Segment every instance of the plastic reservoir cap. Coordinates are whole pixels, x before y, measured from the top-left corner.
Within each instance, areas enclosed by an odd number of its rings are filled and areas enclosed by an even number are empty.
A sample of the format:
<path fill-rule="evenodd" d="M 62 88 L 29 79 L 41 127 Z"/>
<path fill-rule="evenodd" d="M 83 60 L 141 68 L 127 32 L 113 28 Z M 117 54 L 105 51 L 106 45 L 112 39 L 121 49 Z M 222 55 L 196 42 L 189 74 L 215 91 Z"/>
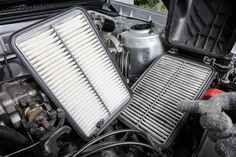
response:
<path fill-rule="evenodd" d="M 225 93 L 225 92 L 216 88 L 214 88 L 207 90 L 207 91 L 204 96 L 203 99 L 203 100 L 207 100 L 214 96 L 218 94 L 222 94 Z"/>

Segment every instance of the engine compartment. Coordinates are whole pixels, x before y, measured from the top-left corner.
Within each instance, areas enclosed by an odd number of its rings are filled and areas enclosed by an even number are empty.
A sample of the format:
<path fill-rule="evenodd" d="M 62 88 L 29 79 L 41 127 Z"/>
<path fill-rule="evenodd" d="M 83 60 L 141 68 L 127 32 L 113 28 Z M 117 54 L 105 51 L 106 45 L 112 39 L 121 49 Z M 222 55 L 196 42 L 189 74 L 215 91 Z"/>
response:
<path fill-rule="evenodd" d="M 63 110 L 55 106 L 45 93 L 30 75 L 23 65 L 10 49 L 9 43 L 9 39 L 12 33 L 20 29 L 39 21 L 41 20 L 34 20 L 25 22 L 13 23 L 0 27 L 0 36 L 1 46 L 0 50 L 1 64 L 0 71 L 1 75 L 0 96 L 0 129 L 5 135 L 0 133 L 1 138 L 8 141 L 8 143 L 0 141 L 1 148 L 0 153 L 3 156 L 91 156 L 112 157 L 125 156 L 123 157 L 146 156 L 164 156 L 168 157 L 189 156 L 199 154 L 198 150 L 201 146 L 204 135 L 204 129 L 200 126 L 198 121 L 199 117 L 195 116 L 185 122 L 178 130 L 169 147 L 162 149 L 154 142 L 150 136 L 150 132 L 146 131 L 129 129 L 128 125 L 119 118 L 115 119 L 101 134 L 94 137 L 89 141 L 86 141 L 79 136 L 66 118 Z M 208 84 L 203 91 L 205 91 L 210 88 L 217 88 L 226 91 L 235 91 L 235 56 L 231 54 L 227 56 L 228 58 L 227 63 L 217 63 L 212 64 L 212 59 L 204 56 L 187 56 L 176 50 L 167 44 L 165 37 L 165 27 L 149 21 L 116 15 L 110 15 L 113 13 L 88 10 L 90 16 L 97 28 L 101 37 L 111 54 L 118 67 L 129 86 L 133 88 L 138 79 L 152 67 L 155 60 L 167 55 L 179 56 L 188 60 L 202 64 L 211 64 L 215 69 L 216 73 L 205 80 Z M 170 63 L 170 69 L 159 69 L 165 71 L 166 75 L 159 78 L 161 84 L 168 79 L 168 75 L 176 65 Z M 187 82 L 181 81 L 181 79 L 188 79 L 181 75 L 176 82 L 176 88 L 182 88 L 181 84 L 187 84 Z M 199 70 L 194 67 L 185 75 L 193 75 L 193 80 L 198 74 Z M 171 112 L 177 112 L 167 106 L 163 110 Z M 175 93 L 166 93 L 166 95 L 172 95 L 175 99 Z M 142 99 L 147 102 L 150 97 L 146 96 L 148 97 Z M 191 90 L 186 90 L 186 94 L 191 92 Z M 203 96 L 201 93 L 198 98 Z M 188 88 L 184 85 L 183 88 Z"/>

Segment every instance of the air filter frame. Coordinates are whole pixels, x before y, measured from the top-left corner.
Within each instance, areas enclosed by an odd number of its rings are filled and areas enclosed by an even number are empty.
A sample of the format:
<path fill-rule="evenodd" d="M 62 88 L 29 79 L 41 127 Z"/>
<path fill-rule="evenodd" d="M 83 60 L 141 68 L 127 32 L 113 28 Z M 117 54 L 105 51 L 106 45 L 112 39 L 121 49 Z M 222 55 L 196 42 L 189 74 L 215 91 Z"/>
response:
<path fill-rule="evenodd" d="M 32 76 L 47 95 L 50 99 L 57 107 L 61 108 L 65 111 L 66 115 L 66 117 L 69 122 L 78 134 L 85 140 L 89 140 L 93 137 L 99 135 L 113 120 L 117 118 L 124 108 L 131 102 L 132 96 L 132 92 L 130 88 L 125 81 L 121 74 L 120 70 L 116 64 L 104 43 L 95 25 L 91 19 L 89 14 L 88 13 L 85 8 L 79 7 L 73 7 L 73 8 L 58 14 L 48 19 L 40 21 L 41 22 L 36 23 L 14 33 L 11 37 L 11 42 L 10 46 L 13 51 L 22 62 L 27 69 L 31 74 Z M 86 136 L 84 132 L 83 132 L 69 115 L 68 113 L 63 106 L 49 88 L 45 83 L 38 73 L 33 67 L 28 60 L 24 55 L 19 48 L 16 43 L 17 38 L 21 36 L 22 37 L 26 37 L 31 34 L 29 33 L 36 32 L 46 27 L 48 27 L 65 18 L 70 15 L 72 15 L 77 11 L 78 11 L 82 13 L 87 21 L 98 40 L 98 41 L 106 53 L 106 54 L 113 65 L 116 72 L 123 85 L 126 89 L 128 92 L 128 100 L 124 102 L 112 113 L 109 116 L 104 122 L 101 127 L 94 132 L 94 133 L 89 136 Z"/>
<path fill-rule="evenodd" d="M 134 84 L 131 88 L 131 89 L 133 92 L 133 97 L 135 94 L 134 89 L 138 86 L 140 82 L 144 79 L 149 72 L 161 58 L 162 57 L 167 57 L 181 61 L 191 63 L 191 64 L 203 67 L 208 68 L 211 70 L 211 74 L 208 77 L 209 79 L 205 81 L 204 85 L 202 86 L 201 90 L 199 90 L 197 95 L 196 95 L 194 99 L 198 99 L 203 97 L 210 84 L 214 79 L 217 73 L 213 67 L 211 66 L 205 65 L 201 63 L 191 59 L 180 57 L 182 56 L 168 55 L 164 55 L 159 57 L 148 67 L 148 68 Z M 167 139 L 165 143 L 164 144 L 160 144 L 151 134 L 152 139 L 159 148 L 164 149 L 168 149 L 171 145 L 173 141 L 176 137 L 181 129 L 184 125 L 191 114 L 187 113 L 184 113 L 182 117 L 176 126 L 174 127 L 173 132 Z M 138 125 L 133 125 L 133 122 L 126 118 L 121 114 L 118 119 L 130 128 L 144 131 L 137 126 Z M 130 104 L 131 106 L 132 102 L 132 100 Z M 129 107 L 128 105 L 127 108 Z"/>

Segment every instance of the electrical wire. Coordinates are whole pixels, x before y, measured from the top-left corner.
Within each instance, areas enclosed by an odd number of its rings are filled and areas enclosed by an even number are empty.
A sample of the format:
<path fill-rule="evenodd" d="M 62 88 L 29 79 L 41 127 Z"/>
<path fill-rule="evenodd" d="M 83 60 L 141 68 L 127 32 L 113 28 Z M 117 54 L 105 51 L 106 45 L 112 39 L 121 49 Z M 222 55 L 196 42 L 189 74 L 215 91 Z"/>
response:
<path fill-rule="evenodd" d="M 102 150 L 108 149 L 114 147 L 119 146 L 123 146 L 128 145 L 135 146 L 133 145 L 145 147 L 159 154 L 160 152 L 153 147 L 147 144 L 139 142 L 115 142 L 117 143 L 112 143 L 106 146 L 99 148 L 84 155 L 82 156 L 85 157 L 86 157 L 98 152 Z M 80 154 L 76 154 L 76 155 L 73 156 L 75 157 L 79 155 Z"/>
<path fill-rule="evenodd" d="M 95 144 L 91 146 L 85 150 L 84 149 L 84 153 L 88 152 L 94 149 L 96 149 L 100 147 L 108 145 L 113 143 L 117 143 L 117 141 L 108 141 L 110 142 L 106 141 L 108 142 L 104 142 L 96 144 Z M 121 142 L 125 142 L 130 134 L 130 132 L 128 132 L 118 141 Z"/>
<path fill-rule="evenodd" d="M 76 155 L 79 154 L 89 147 L 90 146 L 94 144 L 104 138 L 117 134 L 132 132 L 133 133 L 139 133 L 143 134 L 147 136 L 149 136 L 147 133 L 139 130 L 126 129 L 124 130 L 119 130 L 111 132 L 108 133 L 96 138 L 91 141 L 86 145 L 79 150 L 74 156 L 78 156 Z M 148 139 L 150 139 L 149 137 Z"/>
<path fill-rule="evenodd" d="M 130 134 L 130 132 L 129 132 L 125 133 L 125 134 L 120 140 L 116 141 L 109 141 L 96 144 L 95 144 L 91 146 L 85 150 L 84 149 L 84 153 L 86 153 L 92 150 L 97 149 L 101 147 L 115 143 L 119 142 L 117 141 L 121 142 L 125 142 L 129 136 Z"/>
<path fill-rule="evenodd" d="M 153 142 L 151 140 L 150 136 L 145 132 L 139 130 L 125 129 L 123 130 L 119 130 L 107 133 L 92 140 L 78 151 L 78 152 L 73 155 L 73 157 L 75 157 L 81 153 L 89 147 L 102 139 L 103 139 L 110 136 L 117 134 L 132 132 L 133 133 L 139 133 L 145 135 L 146 135 L 147 138 L 149 143 L 151 144 L 151 147 L 153 147 Z"/>
<path fill-rule="evenodd" d="M 92 151 L 105 146 L 112 144 L 117 143 L 117 141 L 111 141 L 109 142 L 104 142 L 96 144 L 91 146 L 85 150 L 84 149 L 83 154 L 85 154 Z"/>
<path fill-rule="evenodd" d="M 130 134 L 132 133 L 128 132 L 119 140 L 117 141 L 109 141 L 96 144 L 95 144 L 91 146 L 85 150 L 84 151 L 83 153 L 86 153 L 91 151 L 92 150 L 97 149 L 104 146 L 119 142 L 125 142 Z"/>
<path fill-rule="evenodd" d="M 13 156 L 17 154 L 30 149 L 38 145 L 39 143 L 40 145 L 40 142 L 36 142 L 38 143 L 35 143 L 29 146 L 19 150 L 7 155 L 3 156 L 4 157 L 8 157 Z"/>

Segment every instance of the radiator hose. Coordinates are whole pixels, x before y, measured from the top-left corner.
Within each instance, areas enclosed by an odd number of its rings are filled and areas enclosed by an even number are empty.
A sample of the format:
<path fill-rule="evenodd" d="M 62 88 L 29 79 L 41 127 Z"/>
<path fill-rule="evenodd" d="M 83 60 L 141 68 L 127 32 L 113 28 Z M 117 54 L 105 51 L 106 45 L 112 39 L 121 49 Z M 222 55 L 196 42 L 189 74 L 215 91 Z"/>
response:
<path fill-rule="evenodd" d="M 1 140 L 0 144 L 5 147 L 10 147 L 12 149 L 17 149 L 23 147 L 25 144 L 26 146 L 26 137 L 19 132 L 14 129 L 8 127 L 2 126 L 0 126 L 0 142 Z"/>

